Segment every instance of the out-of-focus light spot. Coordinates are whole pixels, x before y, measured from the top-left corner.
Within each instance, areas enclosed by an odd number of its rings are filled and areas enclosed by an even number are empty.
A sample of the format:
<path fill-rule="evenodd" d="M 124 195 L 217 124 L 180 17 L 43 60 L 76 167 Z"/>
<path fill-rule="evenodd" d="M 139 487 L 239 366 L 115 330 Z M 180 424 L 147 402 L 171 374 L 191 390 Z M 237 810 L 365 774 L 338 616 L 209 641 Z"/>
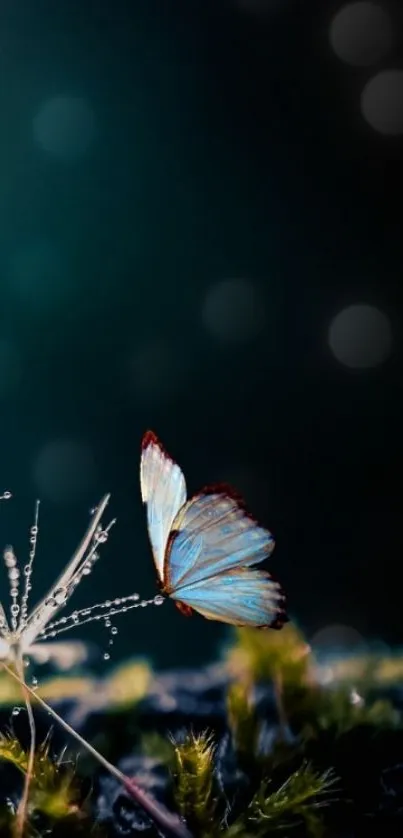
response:
<path fill-rule="evenodd" d="M 0 399 L 9 397 L 17 391 L 21 378 L 21 361 L 19 353 L 15 345 L 8 340 L 4 339 L 0 339 Z"/>
<path fill-rule="evenodd" d="M 391 325 L 385 314 L 375 307 L 365 304 L 351 306 L 343 310 L 336 316 L 331 324 L 329 332 L 329 343 L 331 350 L 338 361 L 348 367 L 358 369 L 365 369 L 378 366 L 387 359 L 391 351 L 392 341 Z"/>
<path fill-rule="evenodd" d="M 65 302 L 71 288 L 71 278 L 65 255 L 52 243 L 45 239 L 38 238 L 21 245 L 10 260 L 7 278 L 10 291 L 17 299 L 37 311 L 50 310 Z"/>
<path fill-rule="evenodd" d="M 202 318 L 205 328 L 218 340 L 224 343 L 234 343 L 247 341 L 252 339 L 261 332 L 265 323 L 264 303 L 260 297 L 258 290 L 252 283 L 243 279 L 229 279 L 217 283 L 209 289 L 204 301 L 202 313 Z"/>
<path fill-rule="evenodd" d="M 48 100 L 40 108 L 33 121 L 33 130 L 35 142 L 45 151 L 59 158 L 68 160 L 80 157 L 86 152 L 95 137 L 96 125 L 94 114 L 85 100 L 77 97 L 58 96 Z"/>
<path fill-rule="evenodd" d="M 364 698 L 360 695 L 356 689 L 357 688 L 352 688 L 350 692 L 350 699 L 351 703 L 355 706 L 362 706 L 364 703 Z"/>
<path fill-rule="evenodd" d="M 349 626 L 336 624 L 324 627 L 317 632 L 310 640 L 310 644 L 313 649 L 314 653 L 335 654 L 341 653 L 346 654 L 350 652 L 367 651 L 368 645 L 362 635 L 355 629 Z"/>
<path fill-rule="evenodd" d="M 39 453 L 34 464 L 33 474 L 35 483 L 40 497 L 56 503 L 65 503 L 77 501 L 91 489 L 95 479 L 95 470 L 93 456 L 88 447 L 78 442 L 68 439 L 59 439 L 48 443 Z"/>
<path fill-rule="evenodd" d="M 361 98 L 361 111 L 364 118 L 375 131 L 383 135 L 396 136 L 403 134 L 403 70 L 383 70 L 369 80 L 362 91 Z"/>
<path fill-rule="evenodd" d="M 394 44 L 394 33 L 391 19 L 387 11 L 380 5 L 374 2 L 360 2 L 350 3 L 339 10 L 333 19 L 330 29 L 330 42 L 333 49 L 338 58 L 347 63 L 354 66 L 364 67 L 376 63 L 390 51 Z"/>
<path fill-rule="evenodd" d="M 185 358 L 181 353 L 168 343 L 161 339 L 157 338 L 146 343 L 135 352 L 129 362 L 129 389 L 138 401 L 154 404 L 166 400 L 177 393 L 186 377 L 187 367 Z"/>

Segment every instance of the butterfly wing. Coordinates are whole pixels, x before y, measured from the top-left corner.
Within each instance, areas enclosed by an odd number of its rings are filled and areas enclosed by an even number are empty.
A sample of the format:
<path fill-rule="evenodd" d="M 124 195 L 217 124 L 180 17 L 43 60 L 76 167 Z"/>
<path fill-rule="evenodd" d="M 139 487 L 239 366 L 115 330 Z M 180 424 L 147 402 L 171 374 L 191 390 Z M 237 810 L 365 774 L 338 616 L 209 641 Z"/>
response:
<path fill-rule="evenodd" d="M 247 567 L 259 563 L 270 555 L 274 547 L 274 540 L 270 532 L 259 526 L 247 511 L 241 498 L 230 487 L 220 486 L 207 487 L 183 506 L 174 520 L 167 550 L 164 571 L 164 582 L 167 593 L 178 592 L 181 588 L 228 571 Z"/>
<path fill-rule="evenodd" d="M 163 580 L 164 559 L 169 535 L 174 519 L 186 500 L 186 486 L 184 476 L 180 468 L 165 451 L 155 434 L 149 430 L 143 437 L 140 470 L 140 478 L 142 499 L 147 508 L 147 519 L 148 531 L 155 564 L 160 580 Z"/>
<path fill-rule="evenodd" d="M 264 571 L 246 569 L 233 570 L 192 583 L 171 594 L 172 598 L 178 601 L 178 605 L 184 605 L 193 609 L 209 620 L 215 620 L 238 626 L 279 628 L 287 620 L 282 607 L 284 600 L 280 586 Z"/>

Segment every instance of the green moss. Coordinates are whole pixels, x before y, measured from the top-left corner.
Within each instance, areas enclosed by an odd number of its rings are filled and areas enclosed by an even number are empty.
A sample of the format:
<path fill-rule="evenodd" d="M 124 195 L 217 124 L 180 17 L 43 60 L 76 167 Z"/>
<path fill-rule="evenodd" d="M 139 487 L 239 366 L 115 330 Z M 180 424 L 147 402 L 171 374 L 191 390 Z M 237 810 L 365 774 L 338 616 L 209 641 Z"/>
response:
<path fill-rule="evenodd" d="M 207 733 L 196 734 L 189 732 L 184 737 L 182 741 L 173 741 L 175 761 L 173 773 L 174 781 L 174 794 L 179 811 L 188 823 L 191 829 L 195 830 L 199 836 L 211 836 L 215 821 L 216 800 L 214 794 L 214 744 L 212 736 Z"/>
<path fill-rule="evenodd" d="M 284 783 L 276 789 L 271 790 L 271 781 L 263 782 L 255 794 L 246 810 L 226 832 L 226 838 L 234 838 L 252 836 L 259 838 L 285 828 L 290 827 L 299 822 L 304 823 L 310 836 L 317 838 L 323 834 L 323 824 L 319 813 L 322 808 L 330 803 L 335 796 L 337 779 L 331 770 L 318 773 L 308 763 L 304 763 L 299 769 L 292 773 Z"/>
<path fill-rule="evenodd" d="M 311 662 L 310 654 L 310 648 L 302 634 L 294 624 L 290 623 L 283 627 L 281 631 L 271 631 L 248 628 L 240 628 L 235 630 L 235 642 L 227 651 L 226 657 L 229 670 L 235 678 L 256 682 L 269 681 L 280 676 L 283 685 L 300 684 L 307 681 Z"/>
<path fill-rule="evenodd" d="M 52 821 L 78 814 L 81 810 L 79 787 L 75 778 L 75 770 L 71 764 L 63 765 L 61 760 L 52 760 L 49 753 L 50 741 L 49 736 L 36 751 L 33 770 L 33 775 L 30 787 L 29 810 L 31 814 L 35 811 L 39 811 L 47 815 Z M 28 763 L 28 756 L 16 737 L 11 734 L 0 734 L 0 759 L 13 764 L 21 773 L 26 774 Z"/>

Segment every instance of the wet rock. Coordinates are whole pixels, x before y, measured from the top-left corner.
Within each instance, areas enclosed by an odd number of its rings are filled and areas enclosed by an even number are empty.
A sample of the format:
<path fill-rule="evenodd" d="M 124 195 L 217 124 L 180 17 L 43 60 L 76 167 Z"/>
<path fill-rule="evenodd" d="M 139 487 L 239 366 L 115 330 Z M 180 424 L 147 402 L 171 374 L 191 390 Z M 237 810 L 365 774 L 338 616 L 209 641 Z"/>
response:
<path fill-rule="evenodd" d="M 209 667 L 203 670 L 177 670 L 161 674 L 155 678 L 147 696 L 138 706 L 139 725 L 156 729 L 167 728 L 173 730 L 190 723 L 194 724 L 194 729 L 204 729 L 207 724 L 211 727 L 222 727 L 225 723 L 225 695 L 228 682 L 228 676 L 223 667 L 218 665 Z"/>

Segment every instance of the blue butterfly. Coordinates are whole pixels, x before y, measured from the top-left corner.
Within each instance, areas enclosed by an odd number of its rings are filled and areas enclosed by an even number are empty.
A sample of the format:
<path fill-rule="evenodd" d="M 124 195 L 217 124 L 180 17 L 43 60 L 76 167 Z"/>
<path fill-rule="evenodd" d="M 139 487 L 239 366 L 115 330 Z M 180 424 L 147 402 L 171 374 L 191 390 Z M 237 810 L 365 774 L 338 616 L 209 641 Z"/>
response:
<path fill-rule="evenodd" d="M 143 436 L 140 471 L 142 501 L 146 504 L 149 537 L 162 592 L 172 598 L 181 612 L 189 616 L 194 610 L 206 618 L 240 626 L 267 627 L 280 628 L 287 620 L 283 609 L 284 597 L 280 587 L 267 572 L 249 568 L 270 555 L 274 547 L 273 537 L 268 531 L 258 525 L 247 511 L 241 498 L 230 488 L 222 484 L 209 486 L 188 500 L 184 475 L 179 467 L 166 452 L 154 433 L 149 431 Z"/>

